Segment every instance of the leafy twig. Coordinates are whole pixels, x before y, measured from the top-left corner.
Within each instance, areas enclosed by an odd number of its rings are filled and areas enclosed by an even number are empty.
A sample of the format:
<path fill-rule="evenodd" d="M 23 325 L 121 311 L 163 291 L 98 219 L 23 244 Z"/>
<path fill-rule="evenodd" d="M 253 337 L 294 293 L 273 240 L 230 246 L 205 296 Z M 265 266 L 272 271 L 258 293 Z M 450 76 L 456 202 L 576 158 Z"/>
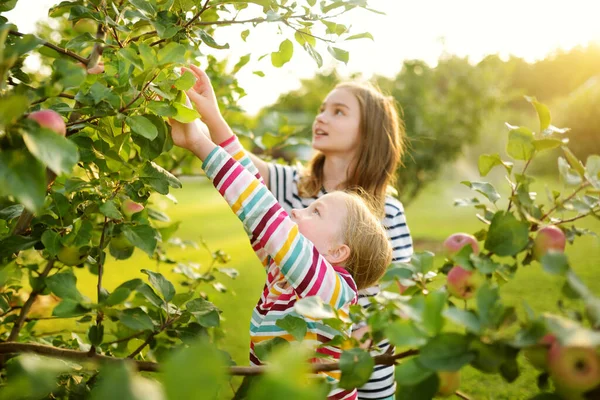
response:
<path fill-rule="evenodd" d="M 51 43 L 40 39 L 42 43 L 42 45 L 50 48 L 60 53 L 68 56 L 73 58 L 87 66 L 89 61 L 89 60 L 71 51 L 62 48 L 55 45 Z M 16 36 L 21 37 L 25 36 L 25 34 L 10 29 L 9 34 Z"/>
<path fill-rule="evenodd" d="M 553 207 L 540 218 L 540 221 L 542 221 L 546 218 L 560 206 L 566 203 L 576 196 L 578 192 L 579 192 L 591 184 L 587 181 L 581 184 L 572 194 L 562 201 Z"/>

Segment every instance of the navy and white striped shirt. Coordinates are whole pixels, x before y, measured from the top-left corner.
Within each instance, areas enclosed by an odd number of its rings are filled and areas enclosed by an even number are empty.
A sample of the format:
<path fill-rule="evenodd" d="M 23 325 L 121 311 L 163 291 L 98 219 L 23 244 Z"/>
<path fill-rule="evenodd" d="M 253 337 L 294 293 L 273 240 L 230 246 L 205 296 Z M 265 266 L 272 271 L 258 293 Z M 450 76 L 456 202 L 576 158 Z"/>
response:
<path fill-rule="evenodd" d="M 298 182 L 300 175 L 298 167 L 269 163 L 269 188 L 279 202 L 288 213 L 294 208 L 306 208 L 318 198 L 327 193 L 323 190 L 320 191 L 316 197 L 301 198 L 298 193 Z M 385 207 L 385 215 L 382 221 L 392 245 L 393 251 L 393 262 L 409 262 L 413 252 L 412 239 L 407 224 L 402 203 L 398 200 L 390 196 L 386 196 Z M 357 391 L 359 399 L 372 400 L 389 398 L 395 394 L 394 366 L 377 365 L 374 369 L 373 373 L 369 381 Z M 381 291 L 378 285 L 359 291 L 358 304 L 365 308 L 370 306 L 370 298 L 376 295 Z M 386 339 L 376 345 L 378 349 L 371 352 L 373 356 L 382 354 L 389 350 L 391 345 Z M 359 329 L 363 325 L 354 325 L 353 330 Z"/>

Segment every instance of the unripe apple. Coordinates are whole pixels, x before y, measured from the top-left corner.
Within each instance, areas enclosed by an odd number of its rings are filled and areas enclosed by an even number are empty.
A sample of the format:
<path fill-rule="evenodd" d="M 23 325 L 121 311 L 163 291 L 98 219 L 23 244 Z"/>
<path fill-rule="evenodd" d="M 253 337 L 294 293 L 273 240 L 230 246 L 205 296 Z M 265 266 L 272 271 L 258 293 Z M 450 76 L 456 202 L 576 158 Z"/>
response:
<path fill-rule="evenodd" d="M 95 34 L 97 30 L 97 23 L 90 19 L 80 19 L 73 25 L 73 29 L 78 33 L 86 33 Z"/>
<path fill-rule="evenodd" d="M 57 254 L 57 258 L 63 263 L 68 266 L 75 266 L 80 264 L 87 258 L 87 254 L 82 254 L 79 248 L 75 246 L 67 245 L 69 246 L 64 246 L 59 250 Z"/>
<path fill-rule="evenodd" d="M 538 261 L 549 251 L 564 252 L 566 241 L 565 235 L 561 229 L 553 225 L 550 225 L 540 228 L 534 240 L 533 253 L 533 257 Z"/>
<path fill-rule="evenodd" d="M 442 397 L 448 397 L 452 395 L 459 389 L 460 385 L 460 371 L 437 371 L 439 382 L 440 380 L 438 391 L 436 395 Z"/>
<path fill-rule="evenodd" d="M 451 235 L 443 242 L 443 246 L 446 254 L 449 258 L 458 253 L 464 246 L 468 245 L 472 246 L 473 254 L 479 254 L 479 246 L 476 238 L 472 235 L 465 233 L 456 233 Z"/>
<path fill-rule="evenodd" d="M 62 136 L 66 136 L 66 125 L 61 115 L 56 112 L 52 110 L 47 109 L 33 112 L 27 117 L 37 122 L 40 126 L 52 130 L 58 134 Z"/>
<path fill-rule="evenodd" d="M 129 218 L 134 214 L 140 212 L 145 208 L 142 204 L 135 202 L 130 199 L 126 199 L 122 202 L 121 209 L 122 213 L 128 218 Z"/>
<path fill-rule="evenodd" d="M 548 367 L 548 353 L 551 345 L 556 341 L 556 337 L 552 334 L 547 334 L 541 338 L 538 344 L 532 346 L 524 349 L 523 353 L 525 357 L 530 363 L 534 368 L 541 370 L 546 371 Z"/>
<path fill-rule="evenodd" d="M 447 286 L 449 294 L 462 299 L 468 299 L 472 297 L 477 290 L 479 283 L 475 272 L 466 270 L 460 266 L 454 266 L 449 272 L 447 278 Z"/>
<path fill-rule="evenodd" d="M 554 342 L 551 346 L 548 355 L 548 371 L 553 381 L 560 387 L 562 392 L 567 393 L 580 394 L 591 390 L 600 384 L 600 359 L 594 348 L 588 347 L 580 347 L 562 346 L 558 342 Z"/>
<path fill-rule="evenodd" d="M 111 239 L 110 244 L 112 246 L 117 250 L 121 251 L 125 251 L 130 249 L 134 247 L 133 245 L 126 237 L 123 233 L 120 233 L 120 234 L 116 236 Z"/>

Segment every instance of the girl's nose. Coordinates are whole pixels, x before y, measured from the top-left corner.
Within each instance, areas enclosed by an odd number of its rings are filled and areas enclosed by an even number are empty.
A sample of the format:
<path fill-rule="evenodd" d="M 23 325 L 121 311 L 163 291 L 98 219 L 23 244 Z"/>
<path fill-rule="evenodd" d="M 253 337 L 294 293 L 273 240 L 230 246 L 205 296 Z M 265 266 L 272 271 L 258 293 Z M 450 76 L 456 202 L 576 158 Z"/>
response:
<path fill-rule="evenodd" d="M 325 112 L 319 112 L 315 118 L 315 121 L 322 123 L 325 123 L 327 119 L 325 115 Z"/>

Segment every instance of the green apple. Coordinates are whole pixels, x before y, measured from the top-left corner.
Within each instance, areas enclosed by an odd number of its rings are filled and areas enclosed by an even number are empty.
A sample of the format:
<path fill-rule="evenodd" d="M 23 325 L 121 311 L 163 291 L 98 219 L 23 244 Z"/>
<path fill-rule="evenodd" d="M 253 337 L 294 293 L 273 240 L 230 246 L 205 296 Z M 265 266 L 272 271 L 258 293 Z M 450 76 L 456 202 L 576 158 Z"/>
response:
<path fill-rule="evenodd" d="M 548 353 L 551 346 L 556 340 L 556 337 L 552 334 L 547 334 L 541 338 L 538 344 L 525 348 L 523 351 L 524 357 L 529 361 L 531 365 L 537 369 L 545 371 L 548 369 Z"/>
<path fill-rule="evenodd" d="M 76 266 L 82 264 L 85 259 L 87 258 L 87 254 L 81 252 L 79 248 L 71 245 L 67 245 L 62 247 L 58 252 L 57 257 L 59 261 L 68 266 Z"/>
<path fill-rule="evenodd" d="M 98 26 L 96 22 L 95 22 L 91 19 L 90 19 L 85 18 L 77 20 L 73 26 L 73 28 L 76 32 L 81 34 L 86 33 L 95 34 L 97 30 Z"/>

